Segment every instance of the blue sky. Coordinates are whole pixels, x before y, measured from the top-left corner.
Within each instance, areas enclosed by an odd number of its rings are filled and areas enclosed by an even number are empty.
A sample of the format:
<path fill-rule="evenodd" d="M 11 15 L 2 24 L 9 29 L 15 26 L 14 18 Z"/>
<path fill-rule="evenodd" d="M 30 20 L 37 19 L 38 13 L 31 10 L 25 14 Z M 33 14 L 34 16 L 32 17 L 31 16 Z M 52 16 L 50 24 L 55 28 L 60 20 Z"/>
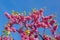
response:
<path fill-rule="evenodd" d="M 60 31 L 60 0 L 0 0 L 0 36 L 2 34 L 2 30 L 4 30 L 4 25 L 6 25 L 8 21 L 8 20 L 4 13 L 7 11 L 8 12 L 11 14 L 12 12 L 12 10 L 14 10 L 18 12 L 23 12 L 25 9 L 27 12 L 27 14 L 32 11 L 33 8 L 36 8 L 38 10 L 41 8 L 45 8 L 43 7 L 47 8 L 44 10 L 44 15 L 48 15 L 56 13 L 57 17 L 56 19 L 58 24 L 59 24 L 58 27 L 59 25 L 57 32 L 58 35 Z M 14 40 L 20 40 L 21 39 L 18 33 L 13 33 L 12 31 L 11 35 L 16 39 Z M 46 31 L 47 35 L 51 35 L 48 28 L 47 30 L 46 28 Z M 38 30 L 40 31 L 41 33 L 43 29 L 42 28 Z M 17 24 L 16 26 L 18 26 Z"/>

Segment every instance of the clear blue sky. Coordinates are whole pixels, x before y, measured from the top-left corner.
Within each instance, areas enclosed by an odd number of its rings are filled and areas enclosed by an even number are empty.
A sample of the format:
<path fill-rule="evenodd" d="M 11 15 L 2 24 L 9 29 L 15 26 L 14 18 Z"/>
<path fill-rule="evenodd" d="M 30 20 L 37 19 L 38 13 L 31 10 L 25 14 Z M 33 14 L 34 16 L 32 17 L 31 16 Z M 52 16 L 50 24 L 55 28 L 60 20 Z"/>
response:
<path fill-rule="evenodd" d="M 8 20 L 6 16 L 5 17 L 4 12 L 6 12 L 6 11 L 10 13 L 11 15 L 12 10 L 14 10 L 18 12 L 23 12 L 25 9 L 27 12 L 27 13 L 31 12 L 33 8 L 36 8 L 38 10 L 41 8 L 46 7 L 45 12 L 44 10 L 44 15 L 49 15 L 55 13 L 56 13 L 57 16 L 56 21 L 57 19 L 57 23 L 59 23 L 59 27 L 57 31 L 57 34 L 59 34 L 60 30 L 60 0 L 0 0 L 0 36 L 2 34 L 2 30 L 4 30 L 4 25 L 7 24 Z M 15 33 L 15 35 L 12 31 L 11 35 L 16 39 L 14 40 L 20 40 L 21 39 L 18 33 Z M 47 35 L 51 35 L 51 32 L 50 34 L 49 29 L 46 29 L 46 33 Z M 42 28 L 38 30 L 40 31 L 41 32 L 42 32 L 43 29 Z M 16 29 L 17 27 L 18 26 L 19 29 L 19 26 L 17 25 L 15 25 Z M 43 33 L 41 33 L 41 34 L 42 34 Z"/>

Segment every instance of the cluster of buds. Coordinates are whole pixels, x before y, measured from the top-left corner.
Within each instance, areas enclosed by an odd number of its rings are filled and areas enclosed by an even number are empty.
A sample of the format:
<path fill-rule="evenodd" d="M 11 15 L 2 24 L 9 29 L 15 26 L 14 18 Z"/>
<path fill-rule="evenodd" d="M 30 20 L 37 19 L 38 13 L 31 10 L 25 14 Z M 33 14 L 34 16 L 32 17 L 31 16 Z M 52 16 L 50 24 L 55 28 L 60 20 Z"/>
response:
<path fill-rule="evenodd" d="M 10 35 L 10 31 L 3 30 L 3 32 L 1 36 L 0 35 L 0 40 L 15 40 L 10 36 L 8 35 Z"/>
<path fill-rule="evenodd" d="M 40 10 L 33 10 L 33 12 L 29 16 L 22 15 L 16 12 L 14 12 L 11 15 L 7 12 L 5 14 L 7 18 L 10 20 L 7 25 L 5 26 L 5 29 L 7 31 L 8 34 L 7 36 L 10 34 L 10 32 L 12 32 L 13 31 L 15 33 L 16 32 L 18 32 L 21 35 L 21 40 L 39 40 L 38 36 L 40 36 L 43 40 L 52 40 L 53 38 L 50 37 L 50 36 L 48 36 L 46 34 L 41 35 L 38 31 L 38 28 L 44 28 L 45 29 L 45 28 L 48 28 L 51 29 L 51 33 L 52 33 L 55 39 L 55 40 L 60 40 L 59 38 L 60 38 L 60 36 L 57 37 L 57 35 L 56 35 L 56 31 L 58 27 L 58 25 L 56 24 L 56 20 L 54 19 L 54 15 L 45 16 L 43 15 L 44 9 L 40 9 Z M 17 30 L 17 29 L 15 29 L 13 26 L 14 24 L 19 24 L 20 25 L 20 28 Z M 4 37 L 4 40 L 13 40 L 13 39 L 7 37 L 8 38 Z M 0 37 L 0 39 L 2 40 L 2 37 Z M 26 28 L 26 29 L 23 29 L 23 28 Z M 41 19 L 42 18 L 42 19 Z M 41 20 L 40 19 L 41 19 Z M 5 39 L 6 38 L 6 39 Z"/>
<path fill-rule="evenodd" d="M 13 38 L 11 37 L 0 37 L 0 40 L 13 40 Z"/>

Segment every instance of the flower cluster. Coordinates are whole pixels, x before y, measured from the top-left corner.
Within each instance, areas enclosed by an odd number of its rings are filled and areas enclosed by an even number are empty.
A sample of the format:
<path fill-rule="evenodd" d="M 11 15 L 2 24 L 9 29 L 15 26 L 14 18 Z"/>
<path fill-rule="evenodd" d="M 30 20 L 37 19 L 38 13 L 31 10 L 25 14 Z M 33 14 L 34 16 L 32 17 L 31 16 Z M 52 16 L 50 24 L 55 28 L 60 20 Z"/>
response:
<path fill-rule="evenodd" d="M 7 12 L 5 13 L 6 17 L 10 20 L 6 26 L 5 25 L 5 30 L 7 33 L 8 34 L 4 37 L 0 37 L 0 40 L 13 40 L 13 38 L 12 37 L 8 37 L 8 36 L 10 33 L 11 32 L 15 32 L 13 33 L 18 32 L 21 36 L 21 40 L 39 40 L 38 36 L 39 36 L 43 39 L 41 40 L 60 40 L 59 37 L 60 39 L 60 35 L 57 36 L 56 33 L 56 29 L 57 31 L 58 25 L 56 24 L 56 20 L 54 19 L 54 15 L 45 16 L 43 15 L 44 9 L 41 8 L 40 10 L 35 10 L 32 12 L 31 13 L 29 16 L 22 15 L 16 12 L 13 12 L 11 15 Z M 45 33 L 42 35 L 38 32 L 38 28 L 45 28 L 43 29 L 48 28 L 50 29 L 52 34 L 53 34 L 53 39 L 51 36 L 47 36 Z M 13 27 L 14 24 L 19 24 L 20 26 L 20 28 L 18 30 Z M 41 19 L 41 20 L 40 21 L 40 19 Z M 24 29 L 25 28 L 27 29 Z"/>

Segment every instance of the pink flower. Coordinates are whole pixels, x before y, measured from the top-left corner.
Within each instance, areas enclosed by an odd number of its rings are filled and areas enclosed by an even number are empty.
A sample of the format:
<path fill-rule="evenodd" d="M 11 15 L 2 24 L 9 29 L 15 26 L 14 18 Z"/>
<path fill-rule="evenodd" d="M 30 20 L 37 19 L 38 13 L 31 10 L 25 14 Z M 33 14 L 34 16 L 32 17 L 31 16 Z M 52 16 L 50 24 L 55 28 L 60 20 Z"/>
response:
<path fill-rule="evenodd" d="M 5 14 L 9 20 L 10 19 L 12 22 L 16 22 L 15 21 L 11 16 L 11 15 L 6 12 Z"/>
<path fill-rule="evenodd" d="M 9 28 L 14 32 L 16 32 L 16 29 L 13 27 Z"/>
<path fill-rule="evenodd" d="M 0 40 L 2 40 L 2 37 L 0 35 Z"/>

